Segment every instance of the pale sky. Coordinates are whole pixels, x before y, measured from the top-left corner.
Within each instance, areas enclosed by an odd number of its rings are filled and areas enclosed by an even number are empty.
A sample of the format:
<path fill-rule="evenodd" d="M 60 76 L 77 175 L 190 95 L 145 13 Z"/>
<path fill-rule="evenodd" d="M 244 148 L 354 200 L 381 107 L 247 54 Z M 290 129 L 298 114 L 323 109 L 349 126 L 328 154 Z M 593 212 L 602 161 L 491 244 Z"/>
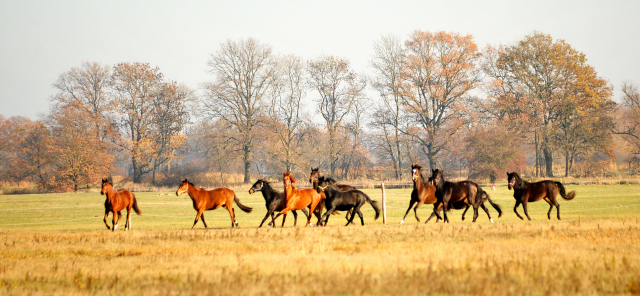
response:
<path fill-rule="evenodd" d="M 49 97 L 57 92 L 52 85 L 59 75 L 88 61 L 111 65 L 121 62 L 145 62 L 158 67 L 166 78 L 198 89 L 201 84 L 214 78 L 207 72 L 206 62 L 224 41 L 254 38 L 273 47 L 275 54 L 296 54 L 306 60 L 325 55 L 333 55 L 350 59 L 354 71 L 368 73 L 374 43 L 384 36 L 392 34 L 404 40 L 413 31 L 445 31 L 473 35 L 478 46 L 512 44 L 535 31 L 551 35 L 555 39 L 564 39 L 575 49 L 585 54 L 591 66 L 614 86 L 617 100 L 622 81 L 629 80 L 640 86 L 640 1 L 408 1 L 55 1 L 1 0 L 0 5 L 0 114 L 6 117 L 24 116 L 36 119 L 49 110 Z"/>

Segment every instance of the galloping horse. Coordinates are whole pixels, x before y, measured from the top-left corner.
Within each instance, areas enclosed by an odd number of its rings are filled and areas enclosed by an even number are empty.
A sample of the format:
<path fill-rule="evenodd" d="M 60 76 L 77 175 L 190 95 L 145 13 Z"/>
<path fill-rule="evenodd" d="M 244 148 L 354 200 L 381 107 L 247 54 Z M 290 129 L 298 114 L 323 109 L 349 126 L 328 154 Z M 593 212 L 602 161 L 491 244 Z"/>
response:
<path fill-rule="evenodd" d="M 516 208 L 522 203 L 525 214 L 530 221 L 531 219 L 528 214 L 527 206 L 528 202 L 534 202 L 543 199 L 550 204 L 550 208 L 547 214 L 550 221 L 550 214 L 554 206 L 557 208 L 557 217 L 560 221 L 559 204 L 556 199 L 559 192 L 564 200 L 572 200 L 575 196 L 575 191 L 572 191 L 566 194 L 565 189 L 562 183 L 546 180 L 533 183 L 525 181 L 515 172 L 511 173 L 507 172 L 508 180 L 508 189 L 514 188 L 514 196 L 516 203 L 514 207 L 514 211 L 519 218 L 523 220 Z"/>
<path fill-rule="evenodd" d="M 232 227 L 238 226 L 233 207 L 233 202 L 235 202 L 241 210 L 248 213 L 252 211 L 252 207 L 247 207 L 241 204 L 233 191 L 227 188 L 218 188 L 211 190 L 206 190 L 196 187 L 186 179 L 183 179 L 181 184 L 176 192 L 177 196 L 187 192 L 193 203 L 193 207 L 197 212 L 197 214 L 192 229 L 201 217 L 205 228 L 208 228 L 203 213 L 206 210 L 215 210 L 222 206 L 224 206 L 228 211 L 231 217 Z"/>
<path fill-rule="evenodd" d="M 141 215 L 141 211 L 139 209 L 134 194 L 128 190 L 122 189 L 115 191 L 107 178 L 102 178 L 102 184 L 101 195 L 106 195 L 106 199 L 104 204 L 105 210 L 104 222 L 107 228 L 115 231 L 121 218 L 121 211 L 126 208 L 127 210 L 127 214 L 125 226 L 125 231 L 131 229 L 131 208 L 139 215 Z M 107 220 L 109 212 L 113 213 L 112 223 L 113 229 L 107 224 Z M 116 212 L 118 217 L 116 222 Z"/>
<path fill-rule="evenodd" d="M 417 209 L 423 204 L 435 204 L 437 200 L 435 193 L 437 188 L 431 184 L 425 184 L 423 177 L 420 171 L 422 167 L 415 163 L 412 167 L 412 173 L 413 189 L 411 193 L 411 198 L 409 207 L 400 223 L 400 225 L 404 223 L 405 219 L 412 207 L 416 204 L 414 210 L 416 219 L 419 223 L 420 220 L 417 214 Z M 425 223 L 426 223 L 436 215 L 432 213 Z M 441 218 L 437 218 L 438 221 Z"/>
<path fill-rule="evenodd" d="M 312 183 L 313 189 L 318 189 L 318 184 L 320 176 L 318 167 L 314 168 L 311 168 L 311 172 L 309 182 Z M 318 218 L 318 224 L 320 224 L 321 220 L 320 216 L 323 208 L 325 208 L 325 202 L 326 196 L 324 192 L 321 192 L 321 200 L 319 203 L 315 213 Z M 345 191 L 357 189 L 353 186 L 344 184 L 336 184 L 335 186 L 341 191 Z M 350 210 L 345 214 L 345 218 L 348 222 L 349 219 L 349 215 L 353 212 Z M 338 212 L 334 212 L 333 214 L 338 214 Z"/>
<path fill-rule="evenodd" d="M 281 215 L 285 214 L 289 211 L 294 210 L 300 210 L 306 207 L 310 207 L 308 219 L 305 227 L 311 225 L 311 215 L 315 210 L 320 200 L 320 194 L 314 189 L 299 189 L 294 186 L 296 179 L 290 172 L 285 172 L 283 175 L 283 181 L 285 190 L 285 194 L 287 202 L 286 207 L 278 213 L 272 222 Z"/>
<path fill-rule="evenodd" d="M 432 171 L 432 175 L 429 180 L 436 186 L 436 192 L 437 202 L 434 206 L 434 212 L 438 218 L 438 207 L 442 204 L 444 216 L 444 222 L 449 222 L 447 215 L 447 211 L 454 205 L 459 202 L 464 202 L 467 206 L 473 206 L 474 210 L 474 215 L 473 222 L 477 221 L 478 213 L 478 208 L 481 207 L 487 214 L 491 222 L 493 222 L 488 210 L 484 204 L 484 201 L 488 201 L 498 212 L 501 218 L 502 212 L 500 206 L 492 202 L 488 194 L 477 184 L 471 181 L 451 182 L 445 181 L 442 171 L 436 169 Z"/>
<path fill-rule="evenodd" d="M 323 225 L 326 226 L 330 215 L 336 210 L 353 210 L 351 217 L 345 226 L 347 226 L 352 223 L 356 212 L 360 218 L 362 226 L 364 225 L 363 216 L 360 210 L 361 206 L 366 202 L 369 202 L 375 211 L 375 219 L 378 220 L 380 213 L 380 208 L 377 202 L 370 199 L 366 194 L 361 191 L 356 189 L 352 190 L 344 191 L 339 190 L 335 183 L 337 182 L 330 178 L 320 177 L 318 185 L 317 192 L 326 192 L 326 198 L 327 212 L 322 217 L 324 221 Z"/>
<path fill-rule="evenodd" d="M 286 206 L 286 197 L 284 192 L 279 192 L 272 188 L 268 181 L 260 179 L 261 180 L 256 181 L 249 190 L 249 194 L 253 194 L 254 192 L 259 191 L 262 193 L 266 203 L 267 213 L 261 223 L 259 227 L 261 227 L 268 217 L 271 216 L 273 221 L 275 211 L 279 211 L 283 210 Z M 292 211 L 294 218 L 294 227 L 297 223 L 297 211 Z M 301 209 L 304 214 L 308 217 L 309 215 L 306 209 Z M 286 213 L 283 217 L 282 227 L 284 226 L 286 218 Z M 275 223 L 269 223 L 269 225 L 275 227 Z"/>

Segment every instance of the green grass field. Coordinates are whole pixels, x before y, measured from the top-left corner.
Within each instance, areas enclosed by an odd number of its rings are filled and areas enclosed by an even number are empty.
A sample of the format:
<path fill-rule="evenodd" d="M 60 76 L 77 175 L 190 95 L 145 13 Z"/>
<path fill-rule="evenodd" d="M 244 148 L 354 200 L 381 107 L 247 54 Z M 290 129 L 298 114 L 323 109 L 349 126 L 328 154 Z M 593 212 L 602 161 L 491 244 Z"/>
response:
<path fill-rule="evenodd" d="M 104 197 L 97 193 L 18 195 L 0 196 L 0 291 L 2 295 L 102 294 L 130 293 L 145 294 L 294 294 L 486 294 L 490 295 L 639 294 L 640 288 L 640 185 L 586 185 L 566 187 L 578 193 L 572 201 L 559 200 L 562 220 L 547 219 L 548 204 L 543 201 L 529 204 L 529 213 L 533 221 L 520 221 L 513 212 L 513 192 L 504 187 L 488 192 L 494 201 L 502 206 L 504 213 L 499 219 L 495 210 L 489 207 L 495 223 L 491 224 L 482 210 L 476 223 L 471 223 L 472 213 L 468 212 L 465 222 L 460 219 L 462 211 L 451 211 L 449 225 L 417 223 L 411 210 L 403 225 L 398 225 L 408 206 L 410 189 L 387 189 L 387 224 L 373 220 L 374 213 L 370 205 L 363 206 L 365 227 L 358 222 L 345 228 L 344 215 L 332 216 L 326 228 L 304 227 L 304 217 L 294 229 L 292 215 L 288 215 L 285 228 L 257 227 L 266 213 L 261 193 L 248 195 L 248 188 L 235 191 L 241 202 L 255 209 L 251 214 L 236 210 L 239 228 L 232 230 L 228 212 L 223 209 L 204 212 L 210 229 L 204 229 L 201 221 L 191 230 L 195 212 L 187 195 L 175 196 L 175 192 L 151 192 L 135 193 L 143 216 L 132 215 L 132 231 L 124 231 L 124 217 L 115 233 L 107 230 L 103 223 Z M 432 205 L 423 205 L 418 212 L 423 223 L 432 211 Z M 363 190 L 380 202 L 381 190 Z"/>

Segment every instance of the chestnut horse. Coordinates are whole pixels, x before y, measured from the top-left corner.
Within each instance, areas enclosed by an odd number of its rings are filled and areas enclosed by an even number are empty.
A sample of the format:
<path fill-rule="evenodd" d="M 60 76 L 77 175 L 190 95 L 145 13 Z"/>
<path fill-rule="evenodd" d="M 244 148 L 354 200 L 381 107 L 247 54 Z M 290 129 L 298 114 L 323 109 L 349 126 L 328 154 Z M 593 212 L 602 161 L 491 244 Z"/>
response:
<path fill-rule="evenodd" d="M 501 218 L 502 212 L 500 206 L 492 202 L 488 194 L 477 184 L 471 181 L 451 182 L 445 181 L 442 171 L 436 169 L 432 171 L 432 175 L 429 179 L 436 188 L 436 193 L 437 201 L 435 206 L 434 204 L 434 214 L 438 217 L 438 207 L 442 204 L 444 216 L 444 222 L 449 222 L 447 215 L 447 211 L 459 202 L 463 202 L 468 206 L 473 206 L 474 212 L 473 222 L 477 221 L 478 213 L 478 208 L 481 207 L 487 214 L 491 222 L 493 222 L 488 210 L 484 204 L 484 201 L 488 201 L 498 212 Z"/>
<path fill-rule="evenodd" d="M 417 209 L 423 204 L 434 204 L 438 201 L 435 194 L 436 190 L 436 187 L 429 183 L 425 185 L 421 171 L 420 171 L 422 167 L 415 163 L 412 167 L 412 173 L 413 189 L 411 193 L 411 197 L 409 207 L 400 223 L 401 224 L 405 223 L 405 219 L 412 207 L 416 204 L 414 208 L 415 217 L 418 222 L 421 222 L 417 214 Z M 429 222 L 435 215 L 432 213 L 425 223 Z M 441 218 L 437 218 L 437 222 Z"/>
<path fill-rule="evenodd" d="M 131 208 L 139 215 L 141 215 L 141 211 L 139 209 L 134 195 L 130 190 L 122 189 L 115 191 L 107 178 L 102 178 L 102 184 L 101 195 L 106 195 L 106 199 L 104 204 L 105 210 L 104 222 L 107 228 L 115 231 L 121 218 L 121 211 L 126 208 L 127 210 L 127 214 L 125 226 L 125 231 L 131 229 Z M 107 224 L 107 220 L 109 212 L 113 212 L 112 228 Z M 116 212 L 118 217 L 116 222 Z"/>
<path fill-rule="evenodd" d="M 315 210 L 321 198 L 319 193 L 314 189 L 297 189 L 294 184 L 296 181 L 295 177 L 289 172 L 285 172 L 283 175 L 283 180 L 287 202 L 286 207 L 278 213 L 276 217 L 271 221 L 273 222 L 281 215 L 285 214 L 289 211 L 302 209 L 309 206 L 310 208 L 308 219 L 305 227 L 311 225 L 311 215 Z"/>
<path fill-rule="evenodd" d="M 256 181 L 249 190 L 249 194 L 252 194 L 257 191 L 261 192 L 264 198 L 266 203 L 267 213 L 259 226 L 260 228 L 270 215 L 273 221 L 275 211 L 279 211 L 283 210 L 286 206 L 286 197 L 284 192 L 280 192 L 273 189 L 268 181 L 260 179 L 261 180 Z M 294 227 L 297 223 L 297 211 L 292 211 L 294 218 Z M 308 217 L 309 215 L 305 208 L 300 210 Z M 286 213 L 283 217 L 282 228 L 284 226 L 286 219 Z M 269 223 L 269 225 L 275 227 L 275 223 Z"/>
<path fill-rule="evenodd" d="M 315 168 L 311 168 L 311 170 L 309 182 L 312 183 L 313 189 L 318 189 L 318 184 L 320 176 L 319 171 L 319 167 Z M 318 218 L 318 224 L 322 223 L 320 216 L 322 213 L 322 209 L 325 208 L 325 202 L 326 196 L 323 190 L 320 194 L 321 194 L 321 200 L 319 203 L 315 213 Z M 353 186 L 344 184 L 336 184 L 336 187 L 341 191 L 345 191 L 357 189 Z M 349 219 L 349 215 L 353 212 L 350 210 L 345 214 L 345 218 L 348 222 Z M 337 210 L 336 212 L 331 213 L 334 214 L 338 214 Z"/>
<path fill-rule="evenodd" d="M 527 206 L 528 202 L 534 202 L 543 199 L 551 205 L 547 214 L 550 221 L 550 214 L 554 206 L 557 208 L 557 219 L 560 220 L 559 204 L 557 201 L 557 196 L 560 192 L 561 197 L 566 200 L 572 200 L 575 196 L 575 191 L 571 191 L 567 195 L 563 183 L 547 180 L 531 183 L 523 180 L 516 172 L 510 173 L 507 172 L 508 180 L 508 189 L 514 188 L 514 196 L 516 203 L 513 210 L 522 221 L 523 219 L 517 211 L 517 207 L 522 203 L 525 214 L 530 221 L 531 219 L 528 214 Z"/>
<path fill-rule="evenodd" d="M 207 190 L 196 187 L 186 179 L 183 179 L 181 184 L 176 192 L 177 196 L 187 192 L 193 203 L 193 207 L 197 212 L 197 214 L 192 229 L 201 217 L 205 228 L 208 228 L 203 213 L 206 210 L 214 210 L 219 208 L 222 206 L 227 209 L 231 217 L 232 227 L 238 226 L 233 207 L 233 202 L 235 202 L 241 210 L 248 213 L 252 211 L 252 208 L 242 205 L 233 191 L 227 188 L 218 188 L 211 190 Z"/>

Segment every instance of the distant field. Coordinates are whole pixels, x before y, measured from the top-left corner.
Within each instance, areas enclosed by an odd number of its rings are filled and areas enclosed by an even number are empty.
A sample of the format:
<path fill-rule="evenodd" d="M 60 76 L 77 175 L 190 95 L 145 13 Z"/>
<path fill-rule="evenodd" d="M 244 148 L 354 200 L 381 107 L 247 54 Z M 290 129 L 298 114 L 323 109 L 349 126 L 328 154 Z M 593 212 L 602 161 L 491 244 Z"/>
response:
<path fill-rule="evenodd" d="M 640 185 L 584 185 L 566 187 L 578 193 L 572 202 L 559 199 L 562 221 L 555 220 L 555 208 L 550 222 L 546 216 L 549 205 L 543 201 L 529 204 L 529 213 L 533 221 L 520 221 L 513 212 L 513 192 L 501 187 L 489 193 L 494 201 L 502 206 L 505 215 L 498 219 L 495 209 L 489 208 L 496 223 L 491 224 L 482 210 L 477 223 L 471 224 L 472 212 L 467 213 L 467 220 L 460 221 L 461 211 L 452 211 L 450 225 L 417 223 L 411 210 L 404 225 L 398 225 L 407 208 L 411 189 L 387 189 L 388 225 L 373 220 L 374 212 L 368 204 L 363 207 L 365 226 L 355 225 L 345 227 L 344 215 L 332 216 L 326 228 L 304 227 L 304 218 L 299 219 L 297 228 L 292 228 L 293 216 L 288 214 L 285 228 L 257 228 L 266 212 L 262 195 L 235 190 L 242 203 L 255 209 L 249 214 L 236 210 L 240 228 L 231 230 L 229 214 L 225 209 L 204 212 L 210 229 L 205 230 L 200 222 L 191 230 L 195 212 L 187 195 L 175 196 L 175 192 L 135 193 L 143 216 L 132 215 L 132 231 L 124 232 L 124 217 L 115 233 L 107 230 L 102 221 L 104 196 L 97 193 L 18 195 L 0 196 L 0 294 L 163 294 L 488 294 L 492 295 L 589 294 L 640 294 Z M 422 221 L 428 219 L 432 205 L 423 205 L 418 212 Z M 363 190 L 376 200 L 381 200 L 381 190 Z"/>

